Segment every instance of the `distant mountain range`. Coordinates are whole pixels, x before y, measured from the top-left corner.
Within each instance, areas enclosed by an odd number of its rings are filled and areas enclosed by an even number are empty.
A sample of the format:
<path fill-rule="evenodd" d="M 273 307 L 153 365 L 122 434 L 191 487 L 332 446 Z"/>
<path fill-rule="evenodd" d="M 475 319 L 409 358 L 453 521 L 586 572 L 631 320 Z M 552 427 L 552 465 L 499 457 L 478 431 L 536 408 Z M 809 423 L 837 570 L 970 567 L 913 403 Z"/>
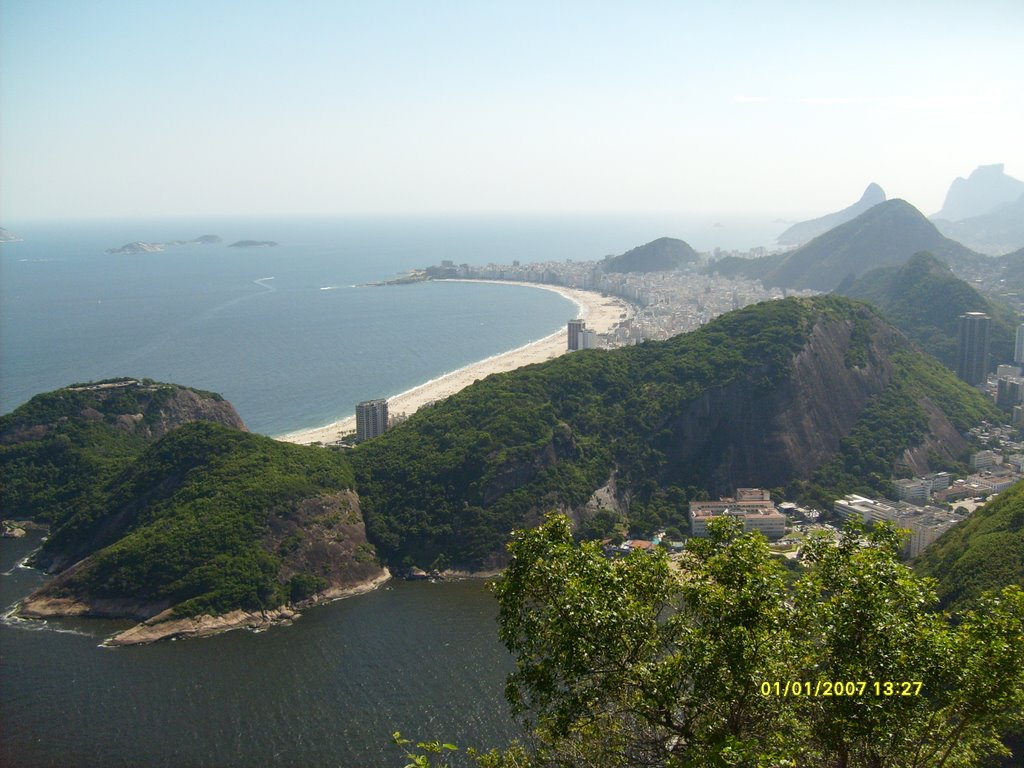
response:
<path fill-rule="evenodd" d="M 953 181 L 947 193 L 942 209 L 930 218 L 955 222 L 986 215 L 1003 205 L 1018 201 L 1024 194 L 1024 182 L 1005 174 L 1003 163 L 977 167 L 968 178 L 959 177 Z"/>
<path fill-rule="evenodd" d="M 1024 246 L 1024 193 L 1015 201 L 1002 204 L 987 213 L 955 222 L 938 219 L 932 219 L 936 226 L 943 234 L 983 253 L 998 255 Z"/>
<path fill-rule="evenodd" d="M 791 226 L 776 239 L 778 243 L 784 245 L 803 245 L 818 236 L 837 226 L 853 219 L 878 204 L 886 200 L 885 192 L 878 184 L 870 183 L 859 200 L 845 209 L 814 219 L 797 223 Z"/>
<path fill-rule="evenodd" d="M 610 273 L 640 273 L 675 270 L 686 264 L 698 262 L 701 257 L 689 244 L 682 240 L 668 237 L 663 237 L 632 249 L 620 255 L 606 257 L 601 264 L 604 271 Z"/>
<path fill-rule="evenodd" d="M 942 233 L 961 242 L 978 251 L 998 255 L 1024 246 L 1024 182 L 1005 174 L 1003 163 L 978 167 L 968 178 L 956 178 L 948 191 L 943 208 L 931 218 Z"/>
<path fill-rule="evenodd" d="M 843 282 L 876 268 L 901 266 L 911 255 L 921 251 L 929 252 L 950 266 L 969 264 L 983 257 L 957 242 L 943 236 L 923 214 L 907 202 L 899 199 L 892 199 L 874 206 L 852 220 L 838 226 L 819 236 L 800 248 L 760 259 L 727 258 L 709 265 L 707 269 L 728 275 L 740 274 L 762 280 L 766 286 L 825 291 L 833 290 Z"/>

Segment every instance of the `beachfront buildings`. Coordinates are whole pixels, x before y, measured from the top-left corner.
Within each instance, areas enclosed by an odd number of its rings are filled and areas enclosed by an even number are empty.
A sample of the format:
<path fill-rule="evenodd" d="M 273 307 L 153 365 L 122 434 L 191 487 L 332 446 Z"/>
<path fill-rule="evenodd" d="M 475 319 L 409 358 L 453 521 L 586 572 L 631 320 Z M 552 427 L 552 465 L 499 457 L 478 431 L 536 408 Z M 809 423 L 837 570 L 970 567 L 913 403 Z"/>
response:
<path fill-rule="evenodd" d="M 581 349 L 581 338 L 584 332 L 585 324 L 584 320 L 580 319 L 572 319 L 568 321 L 568 344 L 567 349 L 570 351 Z"/>
<path fill-rule="evenodd" d="M 738 488 L 735 497 L 720 499 L 716 501 L 694 501 L 689 504 L 691 532 L 694 537 L 708 538 L 708 523 L 717 517 L 728 516 L 740 521 L 743 525 L 744 532 L 758 531 L 771 541 L 775 541 L 784 537 L 786 517 L 778 511 L 771 500 L 769 492 L 762 489 Z"/>
<path fill-rule="evenodd" d="M 388 424 L 388 408 L 386 399 L 376 399 L 358 403 L 356 407 L 356 441 L 360 442 L 377 436 L 386 431 Z"/>

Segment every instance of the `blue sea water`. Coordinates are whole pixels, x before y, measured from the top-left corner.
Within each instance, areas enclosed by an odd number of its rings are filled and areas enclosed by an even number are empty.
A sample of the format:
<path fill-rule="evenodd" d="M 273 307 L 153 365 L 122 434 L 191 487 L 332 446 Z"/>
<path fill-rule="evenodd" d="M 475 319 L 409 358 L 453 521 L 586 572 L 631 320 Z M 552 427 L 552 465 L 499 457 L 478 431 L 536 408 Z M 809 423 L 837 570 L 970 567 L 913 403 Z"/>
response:
<path fill-rule="evenodd" d="M 352 287 L 445 259 L 473 263 L 601 258 L 663 235 L 682 237 L 699 249 L 748 247 L 769 242 L 782 225 L 751 220 L 718 227 L 715 222 L 654 217 L 477 218 L 453 219 L 224 219 L 36 224 L 3 223 L 25 240 L 0 246 L 0 413 L 9 411 L 35 394 L 75 382 L 124 375 L 149 377 L 219 391 L 232 401 L 252 430 L 272 434 L 318 425 L 349 414 L 359 399 L 391 395 L 455 368 L 549 334 L 573 314 L 573 304 L 551 292 L 514 286 L 444 283 L 382 288 Z M 393 583 L 386 588 L 307 612 L 295 625 L 261 633 L 235 632 L 208 639 L 113 650 L 97 646 L 119 626 L 102 620 L 0 621 L 0 764 L 24 766 L 380 766 L 406 763 L 389 738 L 394 729 L 414 739 L 438 739 L 486 748 L 506 743 L 520 733 L 503 703 L 502 683 L 513 662 L 497 640 L 496 605 L 478 581 L 447 584 Z M 39 540 L 0 540 L 0 608 L 4 612 L 43 580 L 43 574 L 15 566 Z M 127 242 L 190 239 L 207 233 L 223 236 L 225 244 L 169 247 L 165 252 L 125 255 L 104 253 Z M 275 248 L 243 249 L 226 247 L 236 239 L 276 240 Z"/>
<path fill-rule="evenodd" d="M 549 334 L 575 313 L 571 302 L 551 292 L 513 286 L 440 283 L 381 288 L 358 286 L 447 259 L 474 264 L 601 258 L 681 228 L 704 233 L 690 241 L 700 248 L 746 246 L 769 240 L 778 225 L 743 220 L 731 228 L 659 217 L 546 217 L 368 218 L 158 220 L 6 224 L 24 240 L 0 245 L 0 412 L 8 412 L 35 394 L 72 383 L 117 376 L 149 377 L 219 392 L 232 402 L 252 431 L 274 434 L 321 425 L 351 414 L 357 401 L 395 394 L 451 370 Z M 191 239 L 203 234 L 220 234 L 223 244 L 170 246 L 158 253 L 109 254 L 104 251 L 133 241 L 160 242 Z M 231 248 L 227 244 L 242 239 L 277 241 L 276 248 Z"/>

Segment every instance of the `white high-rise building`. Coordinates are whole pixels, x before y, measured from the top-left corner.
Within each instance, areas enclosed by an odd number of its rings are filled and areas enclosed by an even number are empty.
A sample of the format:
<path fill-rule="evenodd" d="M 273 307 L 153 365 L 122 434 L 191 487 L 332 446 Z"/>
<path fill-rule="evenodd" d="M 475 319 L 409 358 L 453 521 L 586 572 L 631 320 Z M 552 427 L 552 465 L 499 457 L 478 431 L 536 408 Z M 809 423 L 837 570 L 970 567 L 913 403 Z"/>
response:
<path fill-rule="evenodd" d="M 1020 324 L 1017 329 L 1015 341 L 1014 362 L 1020 364 L 1024 363 L 1024 324 Z"/>

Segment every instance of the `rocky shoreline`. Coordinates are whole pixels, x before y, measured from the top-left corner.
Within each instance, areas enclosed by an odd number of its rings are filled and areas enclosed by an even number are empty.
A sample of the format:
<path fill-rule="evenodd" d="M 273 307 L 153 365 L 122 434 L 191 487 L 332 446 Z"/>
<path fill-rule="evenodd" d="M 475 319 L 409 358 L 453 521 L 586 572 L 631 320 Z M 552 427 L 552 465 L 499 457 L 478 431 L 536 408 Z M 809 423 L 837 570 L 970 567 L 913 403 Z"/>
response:
<path fill-rule="evenodd" d="M 299 604 L 255 612 L 241 609 L 218 615 L 205 615 L 177 619 L 171 618 L 173 610 L 167 607 L 154 615 L 143 605 L 127 604 L 87 603 L 69 598 L 49 598 L 23 601 L 15 611 L 20 618 L 38 619 L 79 616 L 87 616 L 116 619 L 142 615 L 150 615 L 137 625 L 116 633 L 103 642 L 103 646 L 114 647 L 148 644 L 167 639 L 207 637 L 236 629 L 262 630 L 275 625 L 287 625 L 302 616 L 298 610 L 373 591 L 391 579 L 391 573 L 385 568 L 377 575 L 352 585 L 332 587 Z"/>

